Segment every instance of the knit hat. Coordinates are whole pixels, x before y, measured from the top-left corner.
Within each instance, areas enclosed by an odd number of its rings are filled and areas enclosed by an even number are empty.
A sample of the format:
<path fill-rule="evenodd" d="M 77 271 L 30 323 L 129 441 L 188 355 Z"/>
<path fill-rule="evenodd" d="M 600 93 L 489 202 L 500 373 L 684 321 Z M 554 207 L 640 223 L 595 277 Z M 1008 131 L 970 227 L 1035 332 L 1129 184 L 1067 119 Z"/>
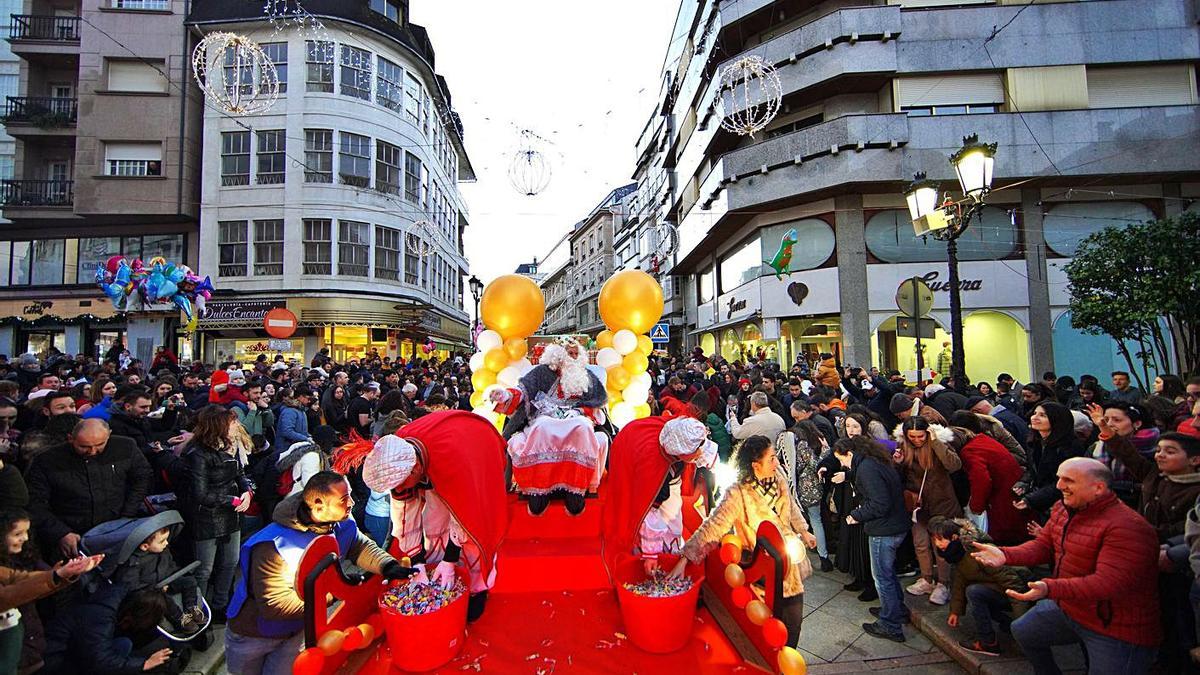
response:
<path fill-rule="evenodd" d="M 926 397 L 931 397 L 936 394 L 946 389 L 942 384 L 932 383 L 925 388 L 924 392 Z"/>
<path fill-rule="evenodd" d="M 889 404 L 889 411 L 894 415 L 910 410 L 913 404 L 913 398 L 903 393 L 896 393 L 892 398 Z"/>
<path fill-rule="evenodd" d="M 668 456 L 679 458 L 689 456 L 696 452 L 698 447 L 702 453 L 695 463 L 702 465 L 711 464 L 711 459 L 716 453 L 716 444 L 708 438 L 706 425 L 698 420 L 688 417 L 677 417 L 665 423 L 659 437 L 659 441 Z"/>
<path fill-rule="evenodd" d="M 739 386 L 752 384 L 752 382 L 749 378 L 743 377 L 738 380 L 738 382 Z"/>
<path fill-rule="evenodd" d="M 966 404 L 966 409 L 971 411 L 978 403 L 988 400 L 982 396 L 976 395 L 968 398 Z"/>
<path fill-rule="evenodd" d="M 271 367 L 271 371 L 273 372 L 281 370 L 288 370 L 287 364 L 281 361 L 273 363 Z"/>
<path fill-rule="evenodd" d="M 373 491 L 385 494 L 408 479 L 416 464 L 416 449 L 410 442 L 393 435 L 388 435 L 379 439 L 365 461 L 363 467 L 363 480 Z"/>

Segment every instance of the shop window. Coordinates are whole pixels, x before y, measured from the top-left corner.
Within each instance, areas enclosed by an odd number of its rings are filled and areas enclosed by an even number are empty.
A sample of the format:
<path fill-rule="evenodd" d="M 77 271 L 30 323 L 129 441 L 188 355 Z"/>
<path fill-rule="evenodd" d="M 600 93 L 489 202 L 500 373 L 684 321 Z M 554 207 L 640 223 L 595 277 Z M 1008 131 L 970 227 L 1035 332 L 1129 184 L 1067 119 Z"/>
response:
<path fill-rule="evenodd" d="M 122 254 L 121 237 L 103 237 L 101 238 L 83 238 L 79 240 L 78 251 L 78 265 L 77 278 L 80 284 L 89 283 L 94 279 L 98 266 L 105 264 L 110 257 Z M 2 274 L 7 275 L 9 266 L 3 265 Z M 7 242 L 3 245 L 7 248 Z"/>
<path fill-rule="evenodd" d="M 257 162 L 258 166 L 256 180 L 257 184 L 281 184 L 285 182 L 286 159 L 286 139 L 285 130 L 266 130 L 256 132 L 258 145 L 257 150 Z"/>
<path fill-rule="evenodd" d="M 724 256 L 719 262 L 720 292 L 726 293 L 759 276 L 763 261 L 761 257 L 760 240 L 758 236 L 754 235 Z"/>
<path fill-rule="evenodd" d="M 364 277 L 368 276 L 370 237 L 369 226 L 366 222 L 349 221 L 341 220 L 339 224 L 339 251 L 338 274 L 344 276 L 355 276 Z"/>
<path fill-rule="evenodd" d="M 29 263 L 31 242 L 27 241 L 20 241 L 16 242 L 12 242 L 11 263 L 11 283 L 15 286 L 30 285 L 30 280 Z"/>
<path fill-rule="evenodd" d="M 1135 223 L 1154 219 L 1154 214 L 1147 206 L 1134 202 L 1089 202 L 1061 204 L 1052 207 L 1043 219 L 1044 238 L 1049 248 L 1060 256 L 1072 257 L 1081 241 L 1090 235 L 1111 226 L 1122 227 Z"/>
<path fill-rule="evenodd" d="M 160 256 L 169 262 L 184 263 L 184 234 L 169 234 L 167 235 L 149 235 L 142 237 L 139 249 L 141 257 L 147 261 Z M 129 257 L 128 252 L 125 257 Z"/>
<path fill-rule="evenodd" d="M 402 67 L 379 55 L 378 60 L 376 99 L 378 104 L 397 112 L 402 112 L 403 108 L 404 71 Z"/>
<path fill-rule="evenodd" d="M 341 94 L 369 101 L 371 100 L 372 56 L 371 52 L 346 45 L 341 46 Z"/>
<path fill-rule="evenodd" d="M 807 218 L 773 225 L 759 231 L 762 244 L 761 261 L 772 261 L 780 252 L 789 234 L 794 231 L 796 236 L 792 251 L 791 263 L 782 273 L 814 269 L 826 263 L 833 253 L 835 245 L 835 236 L 833 230 L 823 219 Z M 765 273 L 775 273 L 768 268 Z"/>
<path fill-rule="evenodd" d="M 247 247 L 247 235 L 248 225 L 247 221 L 226 221 L 218 223 L 219 277 L 243 277 L 247 275 L 248 252 Z"/>
<path fill-rule="evenodd" d="M 404 167 L 402 166 L 403 152 L 399 147 L 381 140 L 377 140 L 376 159 L 376 177 L 375 190 L 389 194 L 400 195 L 403 179 Z"/>
<path fill-rule="evenodd" d="M 331 219 L 304 219 L 304 261 L 303 270 L 305 275 L 328 275 L 332 273 L 332 239 L 331 235 L 332 223 Z"/>
<path fill-rule="evenodd" d="M 315 92 L 332 93 L 334 89 L 334 56 L 335 46 L 333 42 L 308 40 L 306 44 L 306 64 L 307 68 L 306 87 L 307 92 Z"/>
<path fill-rule="evenodd" d="M 881 261 L 891 263 L 924 262 L 939 262 L 947 260 L 946 244 L 932 237 L 919 237 L 914 234 L 911 220 L 906 210 L 890 210 L 877 213 L 868 220 L 865 229 L 865 239 L 868 250 Z M 977 218 L 958 240 L 958 254 L 960 260 L 994 260 L 1007 258 L 1016 251 L 1018 233 L 1010 215 L 1001 208 L 985 207 Z"/>
<path fill-rule="evenodd" d="M 421 178 L 423 168 L 420 160 L 415 154 L 405 152 L 405 199 L 415 204 L 420 204 Z"/>
<path fill-rule="evenodd" d="M 401 232 L 396 229 L 378 226 L 375 229 L 375 277 L 380 279 L 399 280 L 400 254 L 400 246 Z"/>
<path fill-rule="evenodd" d="M 305 129 L 305 182 L 312 183 L 333 183 L 333 131 L 324 129 Z"/>
<path fill-rule="evenodd" d="M 229 186 L 248 185 L 250 177 L 250 161 L 251 151 L 249 130 L 238 132 L 225 132 L 221 133 L 222 139 L 221 172 L 223 186 Z"/>
<path fill-rule="evenodd" d="M 124 257 L 131 260 L 142 257 L 142 242 L 141 237 L 135 236 L 122 237 L 121 244 L 121 252 Z"/>
<path fill-rule="evenodd" d="M 339 175 L 343 184 L 358 187 L 368 187 L 370 179 L 371 145 L 371 137 L 345 132 L 339 132 L 340 139 L 339 168 Z"/>
<path fill-rule="evenodd" d="M 255 259 L 254 276 L 278 276 L 283 274 L 283 257 L 284 223 L 283 219 L 254 220 L 255 237 L 254 242 Z"/>
<path fill-rule="evenodd" d="M 261 43 L 260 45 L 276 69 L 278 80 L 278 91 L 284 94 L 287 90 L 287 79 L 288 44 L 285 42 L 274 42 L 272 43 Z"/>
<path fill-rule="evenodd" d="M 12 285 L 62 285 L 64 278 L 65 250 L 65 239 L 16 242 L 12 243 Z"/>

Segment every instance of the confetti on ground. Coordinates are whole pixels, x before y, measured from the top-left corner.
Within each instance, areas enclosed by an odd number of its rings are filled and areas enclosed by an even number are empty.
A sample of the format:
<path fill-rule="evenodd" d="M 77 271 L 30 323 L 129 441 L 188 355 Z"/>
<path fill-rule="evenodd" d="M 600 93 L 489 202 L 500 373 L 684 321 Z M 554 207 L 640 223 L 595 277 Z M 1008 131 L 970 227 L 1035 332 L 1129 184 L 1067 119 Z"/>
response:
<path fill-rule="evenodd" d="M 456 580 L 455 584 L 447 589 L 434 584 L 422 584 L 408 583 L 390 588 L 382 597 L 381 601 L 384 606 L 406 616 L 421 615 L 439 610 L 457 600 L 465 593 L 466 589 L 461 580 Z"/>
<path fill-rule="evenodd" d="M 681 595 L 691 590 L 694 582 L 690 577 L 671 577 L 657 569 L 652 575 L 645 580 L 636 584 L 630 583 L 623 584 L 624 588 L 634 594 L 640 596 L 656 598 L 665 598 Z"/>

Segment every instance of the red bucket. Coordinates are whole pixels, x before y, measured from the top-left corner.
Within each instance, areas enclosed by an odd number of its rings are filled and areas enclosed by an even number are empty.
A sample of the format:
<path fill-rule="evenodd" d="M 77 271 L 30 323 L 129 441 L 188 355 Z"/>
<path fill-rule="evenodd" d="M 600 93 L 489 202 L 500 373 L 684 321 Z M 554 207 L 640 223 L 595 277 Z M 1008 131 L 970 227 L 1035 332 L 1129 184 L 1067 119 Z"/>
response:
<path fill-rule="evenodd" d="M 381 597 L 379 603 L 383 624 L 391 654 L 392 665 L 402 671 L 420 672 L 432 670 L 446 664 L 454 658 L 464 645 L 469 592 L 464 592 L 462 596 L 450 604 L 436 611 L 420 615 L 405 615 L 384 605 Z M 468 580 L 465 570 L 458 568 L 458 576 L 467 586 Z M 400 582 L 394 586 L 409 582 Z"/>
<path fill-rule="evenodd" d="M 634 645 L 647 652 L 662 654 L 680 650 L 687 644 L 693 631 L 699 593 L 704 578 L 702 566 L 687 564 L 686 574 L 692 578 L 693 584 L 690 590 L 678 596 L 659 598 L 640 596 L 626 589 L 624 583 L 637 583 L 647 579 L 641 559 L 635 558 L 618 563 L 615 575 L 619 605 L 627 636 Z M 678 560 L 677 556 L 663 556 L 659 558 L 662 569 L 670 570 Z"/>

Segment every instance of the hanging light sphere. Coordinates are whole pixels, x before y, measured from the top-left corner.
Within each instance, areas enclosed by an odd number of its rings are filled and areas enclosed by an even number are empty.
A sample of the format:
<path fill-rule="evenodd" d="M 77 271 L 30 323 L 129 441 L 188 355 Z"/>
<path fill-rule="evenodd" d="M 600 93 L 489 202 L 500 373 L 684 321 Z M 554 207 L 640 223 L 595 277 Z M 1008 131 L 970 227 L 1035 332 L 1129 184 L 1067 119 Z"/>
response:
<path fill-rule="evenodd" d="M 514 153 L 509 169 L 509 180 L 516 191 L 527 196 L 534 196 L 545 190 L 550 181 L 551 175 L 550 165 L 544 154 L 538 150 L 531 148 L 525 148 Z"/>
<path fill-rule="evenodd" d="M 192 55 L 192 67 L 195 78 L 209 99 L 229 113 L 241 116 L 264 112 L 273 106 L 279 95 L 279 85 L 277 69 L 260 46 L 249 38 L 231 33 L 220 32 L 210 34 L 198 43 Z"/>
<path fill-rule="evenodd" d="M 670 223 L 663 222 L 657 225 L 654 230 L 657 247 L 657 251 L 661 257 L 668 257 L 678 249 L 679 237 L 677 229 Z"/>
<path fill-rule="evenodd" d="M 430 221 L 420 220 L 413 223 L 406 233 L 406 245 L 410 251 L 422 258 L 429 257 L 434 251 L 434 245 L 438 235 L 437 229 Z"/>
<path fill-rule="evenodd" d="M 776 68 L 760 56 L 752 55 L 740 58 L 721 68 L 719 75 L 718 94 L 720 98 L 722 115 L 721 126 L 728 131 L 743 136 L 752 136 L 766 127 L 777 115 L 781 106 L 782 86 Z"/>

